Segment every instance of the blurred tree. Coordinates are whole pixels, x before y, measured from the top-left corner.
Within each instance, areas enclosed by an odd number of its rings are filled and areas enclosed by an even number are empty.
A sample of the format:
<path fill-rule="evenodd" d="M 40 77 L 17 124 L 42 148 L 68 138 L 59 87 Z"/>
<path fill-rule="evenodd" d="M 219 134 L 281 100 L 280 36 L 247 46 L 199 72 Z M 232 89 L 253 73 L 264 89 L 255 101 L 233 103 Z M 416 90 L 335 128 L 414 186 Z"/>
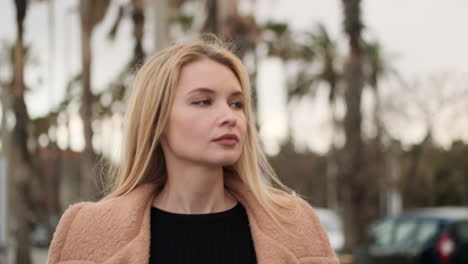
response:
<path fill-rule="evenodd" d="M 143 63 L 145 56 L 143 45 L 145 15 L 144 11 L 145 7 L 145 0 L 132 0 L 132 19 L 134 26 L 134 40 L 135 38 L 134 55 L 133 64 L 136 65 L 139 63 Z"/>
<path fill-rule="evenodd" d="M 332 133 L 329 151 L 327 157 L 326 178 L 327 206 L 334 209 L 338 209 L 337 176 L 338 171 L 337 150 L 337 138 L 342 126 L 337 113 L 337 108 L 338 84 L 341 78 L 341 74 L 338 69 L 340 57 L 337 47 L 336 41 L 331 38 L 327 30 L 323 24 L 318 24 L 316 30 L 308 34 L 310 46 L 317 56 L 317 61 L 319 64 L 319 71 L 317 75 L 313 77 L 312 81 L 325 82 L 329 88 L 329 94 L 328 99 L 330 108 L 331 124 L 331 133 Z"/>
<path fill-rule="evenodd" d="M 44 118 L 30 119 L 24 97 L 29 88 L 24 82 L 24 71 L 25 65 L 36 66 L 34 58 L 30 54 L 31 48 L 24 45 L 22 38 L 25 28 L 21 25 L 16 44 L 10 48 L 7 44 L 3 48 L 8 56 L 1 58 L 7 67 L 13 68 L 11 80 L 1 81 L 2 122 L 1 126 L 2 132 L 1 138 L 2 144 L 2 151 L 8 159 L 9 176 L 8 185 L 10 202 L 8 206 L 11 210 L 11 219 L 17 219 L 16 229 L 21 228 L 20 232 L 16 232 L 18 244 L 17 251 L 17 261 L 22 263 L 28 259 L 29 255 L 31 223 L 42 221 L 48 222 L 47 218 L 51 212 L 60 213 L 57 209 L 57 199 L 50 199 L 57 191 L 58 186 L 53 184 L 53 180 L 58 178 L 48 174 L 44 173 L 42 165 L 38 160 L 35 151 L 39 150 L 38 143 L 39 133 L 43 136 L 48 133 L 49 125 L 44 126 Z M 17 7 L 22 9 L 18 18 L 23 19 L 23 24 L 29 6 L 28 3 L 20 3 Z"/>
<path fill-rule="evenodd" d="M 456 75 L 444 72 L 431 75 L 428 79 L 416 79 L 409 81 L 403 80 L 399 80 L 396 87 L 391 88 L 392 93 L 388 94 L 386 99 L 382 105 L 385 109 L 385 117 L 392 122 L 406 122 L 406 124 L 419 124 L 424 131 L 420 140 L 412 145 L 409 150 L 404 155 L 404 160 L 402 163 L 403 172 L 400 183 L 403 194 L 404 208 L 412 208 L 427 205 L 423 200 L 431 201 L 426 193 L 426 189 L 433 185 L 434 168 L 436 161 L 428 161 L 427 157 L 437 152 L 437 142 L 434 141 L 434 136 L 442 119 L 452 122 L 444 125 L 447 127 L 457 127 L 457 119 L 464 110 L 464 105 L 468 101 L 467 90 L 462 88 L 466 82 L 466 77 L 458 79 Z M 450 174 L 439 173 L 439 179 L 441 179 Z M 397 138 L 400 135 L 390 135 Z M 426 188 L 420 188 L 424 183 Z"/>
<path fill-rule="evenodd" d="M 206 18 L 203 26 L 201 30 L 202 33 L 211 33 L 230 43 L 234 44 L 234 51 L 238 57 L 244 61 L 250 74 L 254 109 L 256 113 L 257 99 L 256 83 L 257 59 L 256 47 L 260 37 L 260 29 L 257 24 L 253 15 L 242 15 L 239 11 L 239 0 L 222 1 L 220 0 L 206 0 L 205 5 Z M 246 61 L 246 56 L 250 54 L 252 59 L 251 67 Z"/>
<path fill-rule="evenodd" d="M 338 86 L 341 76 L 339 69 L 340 56 L 337 47 L 336 41 L 332 39 L 325 26 L 319 23 L 313 31 L 304 33 L 305 42 L 296 44 L 297 48 L 291 50 L 296 50 L 297 55 L 293 56 L 299 60 L 300 64 L 297 74 L 290 83 L 288 95 L 289 101 L 309 95 L 314 95 L 321 83 L 325 83 L 328 87 L 329 91 L 328 99 L 329 103 L 331 120 L 331 137 L 330 148 L 327 157 L 326 178 L 325 187 L 327 194 L 326 204 L 331 208 L 337 209 L 338 203 L 336 179 L 338 166 L 337 161 L 337 136 L 342 128 L 337 113 L 337 106 Z M 290 49 L 290 45 L 287 45 L 287 49 Z"/>
<path fill-rule="evenodd" d="M 297 152 L 290 136 L 281 146 L 281 151 L 276 155 L 270 158 L 271 163 L 275 171 L 285 185 L 292 188 L 315 207 L 326 207 L 327 197 L 326 192 L 324 189 L 326 179 L 325 175 L 326 165 L 326 157 L 317 154 L 310 151 Z"/>
<path fill-rule="evenodd" d="M 145 55 L 142 44 L 144 29 L 144 1 L 133 1 L 128 5 L 121 5 L 118 10 L 118 15 L 108 35 L 113 40 L 117 34 L 121 20 L 127 16 L 133 20 L 135 44 L 131 61 L 125 65 L 122 71 L 115 80 L 111 81 L 107 89 L 97 93 L 91 92 L 91 49 L 90 42 L 94 28 L 104 17 L 110 2 L 86 3 L 84 0 L 80 5 L 80 15 L 82 22 L 82 54 L 83 72 L 73 77 L 67 85 L 64 99 L 56 108 L 51 110 L 47 115 L 32 121 L 36 138 L 47 133 L 51 129 L 59 128 L 57 123 L 59 116 L 66 119 L 65 124 L 70 119 L 69 108 L 81 103 L 81 114 L 85 131 L 85 141 L 90 142 L 93 137 L 91 122 L 95 125 L 106 119 L 111 119 L 113 115 L 123 113 L 123 102 L 127 88 L 127 84 L 137 66 L 141 64 Z M 82 173 L 80 191 L 75 195 L 66 195 L 75 198 L 67 199 L 67 203 L 85 199 L 96 199 L 100 195 L 98 191 L 102 186 L 98 186 L 97 181 L 98 173 L 91 170 L 97 168 L 98 154 L 91 145 L 89 149 L 85 149 L 79 157 L 82 164 L 81 169 Z M 58 158 L 52 145 L 41 150 L 39 157 L 43 158 L 44 154 L 59 163 L 62 154 L 69 154 L 61 152 Z M 55 186 L 61 184 L 58 178 L 51 186 Z M 53 202 L 51 202 L 51 207 L 56 208 Z M 60 173 L 60 169 L 53 172 Z M 56 192 L 54 197 L 60 194 Z"/>
<path fill-rule="evenodd" d="M 313 61 L 315 54 L 313 50 L 306 46 L 302 51 L 300 45 L 294 38 L 292 31 L 287 23 L 276 21 L 268 21 L 261 29 L 262 34 L 261 36 L 263 45 L 266 45 L 267 51 L 267 56 L 280 59 L 283 65 L 286 78 L 287 99 L 289 106 L 292 101 L 298 97 L 301 97 L 310 92 L 313 78 L 310 77 L 311 73 L 310 68 L 305 62 Z M 293 112 L 291 109 L 288 113 L 288 137 L 284 146 L 288 146 L 289 141 L 292 145 L 293 140 L 292 135 L 292 116 Z M 290 76 L 287 74 L 288 66 L 294 63 L 301 63 L 299 70 Z"/>
<path fill-rule="evenodd" d="M 400 79 L 399 73 L 397 71 L 391 64 L 386 53 L 385 53 L 381 44 L 377 40 L 367 41 L 363 43 L 364 49 L 363 59 L 365 76 L 365 81 L 371 86 L 374 96 L 374 105 L 373 121 L 376 130 L 375 141 L 381 143 L 382 143 L 382 138 L 385 131 L 381 115 L 381 100 L 379 95 L 380 81 L 385 77 L 392 75 L 398 79 Z"/>
<path fill-rule="evenodd" d="M 287 23 L 275 21 L 268 21 L 262 28 L 262 41 L 266 44 L 267 48 L 267 56 L 276 57 L 281 59 L 282 61 L 287 62 L 299 59 L 303 55 L 302 50 L 300 50 L 299 44 L 295 40 L 292 31 Z M 312 59 L 312 56 L 308 56 L 307 59 Z"/>
<path fill-rule="evenodd" d="M 92 59 L 91 40 L 93 31 L 96 25 L 101 22 L 105 15 L 110 3 L 110 0 L 100 0 L 96 1 L 90 0 L 81 0 L 80 3 L 81 41 L 82 55 L 82 87 L 83 89 L 81 99 L 81 116 L 83 123 L 85 145 L 82 157 L 82 166 L 81 170 L 82 178 L 82 184 L 80 188 L 82 194 L 82 198 L 88 200 L 93 200 L 97 198 L 97 188 L 95 180 L 95 176 L 93 172 L 93 168 L 96 161 L 95 153 L 92 146 L 93 130 L 92 128 L 93 114 L 92 106 L 93 96 L 91 87 L 92 71 L 91 65 Z"/>
<path fill-rule="evenodd" d="M 15 124 L 11 136 L 12 144 L 10 150 L 10 161 L 11 175 L 13 176 L 14 190 L 14 195 L 16 202 L 16 214 L 18 226 L 17 238 L 18 244 L 16 255 L 16 263 L 21 264 L 27 264 L 31 263 L 31 256 L 30 249 L 31 245 L 28 208 L 31 199 L 30 194 L 30 184 L 34 170 L 31 156 L 28 149 L 28 131 L 27 126 L 29 121 L 29 117 L 24 99 L 25 86 L 24 79 L 25 51 L 23 36 L 24 36 L 24 21 L 27 13 L 28 5 L 28 0 L 15 0 L 16 16 L 16 32 L 17 36 L 14 54 L 13 82 L 10 93 L 12 111 L 15 117 Z"/>
<path fill-rule="evenodd" d="M 343 204 L 343 217 L 347 220 L 344 224 L 345 242 L 344 248 L 349 251 L 364 241 L 366 237 L 365 227 L 367 226 L 368 221 L 365 209 L 363 203 L 366 199 L 366 180 L 362 171 L 363 143 L 361 135 L 361 96 L 364 83 L 363 60 L 363 51 L 361 34 L 363 27 L 361 19 L 361 0 L 342 0 L 343 7 L 344 29 L 348 37 L 349 43 L 349 53 L 344 68 L 344 82 L 345 90 L 346 114 L 344 119 L 345 145 L 341 156 L 339 178 L 341 186 L 341 192 Z"/>
<path fill-rule="evenodd" d="M 133 53 L 133 60 L 129 63 L 133 66 L 143 63 L 145 58 L 145 53 L 143 47 L 144 26 L 145 22 L 145 14 L 144 10 L 146 5 L 144 0 L 132 0 L 129 6 L 124 4 L 119 6 L 118 14 L 108 35 L 110 39 L 114 40 L 116 36 L 121 22 L 127 13 L 129 13 L 133 23 L 134 29 L 133 37 L 135 41 Z M 132 12 L 126 12 L 129 8 Z"/>
<path fill-rule="evenodd" d="M 461 141 L 455 141 L 447 152 L 439 147 L 435 162 L 430 160 L 423 164 L 435 164 L 434 172 L 434 193 L 432 196 L 431 206 L 442 206 L 457 205 L 468 206 L 468 164 L 464 161 L 468 154 L 468 145 Z"/>
<path fill-rule="evenodd" d="M 207 0 L 205 1 L 207 17 L 206 18 L 204 25 L 202 29 L 203 32 L 212 33 L 215 35 L 219 35 L 219 21 L 221 20 L 219 17 L 218 4 L 218 0 Z M 228 1 L 223 1 L 226 2 L 230 2 Z"/>
<path fill-rule="evenodd" d="M 389 60 L 387 54 L 385 54 L 382 46 L 377 40 L 367 41 L 363 42 L 364 50 L 364 66 L 365 80 L 370 86 L 372 90 L 374 98 L 374 106 L 372 120 L 375 130 L 375 134 L 373 141 L 367 143 L 367 151 L 371 153 L 367 159 L 367 174 L 366 178 L 370 179 L 375 178 L 373 175 L 379 175 L 379 179 L 374 179 L 378 187 L 378 191 L 380 194 L 381 204 L 384 208 L 380 211 L 385 215 L 391 213 L 386 205 L 391 195 L 399 194 L 400 191 L 391 172 L 392 171 L 389 162 L 394 158 L 387 155 L 393 155 L 393 152 L 385 150 L 384 140 L 389 141 L 389 136 L 385 129 L 383 121 L 381 99 L 380 82 L 383 78 L 391 75 L 394 77 L 400 78 L 398 72 L 394 69 Z M 372 158 L 372 163 L 368 160 Z"/>
<path fill-rule="evenodd" d="M 305 32 L 300 34 L 306 38 L 298 40 L 290 30 L 288 24 L 270 21 L 266 25 L 264 31 L 264 40 L 267 44 L 269 56 L 279 57 L 286 64 L 290 63 L 295 66 L 295 70 L 287 82 L 288 88 L 288 102 L 290 105 L 295 101 L 306 96 L 310 95 L 314 96 L 321 83 L 328 85 L 329 91 L 329 100 L 332 125 L 331 131 L 333 134 L 329 152 L 327 158 L 326 181 L 321 181 L 321 188 L 325 187 L 327 193 L 325 201 L 327 206 L 337 209 L 337 192 L 336 181 L 337 173 L 335 136 L 341 127 L 336 112 L 336 103 L 338 84 L 340 79 L 339 64 L 340 56 L 337 48 L 336 41 L 332 39 L 324 25 L 318 24 L 314 30 L 310 32 Z M 292 123 L 288 126 L 290 130 L 287 142 L 292 142 Z M 313 177 L 318 177 L 315 172 Z M 289 121 L 293 119 L 290 115 Z"/>

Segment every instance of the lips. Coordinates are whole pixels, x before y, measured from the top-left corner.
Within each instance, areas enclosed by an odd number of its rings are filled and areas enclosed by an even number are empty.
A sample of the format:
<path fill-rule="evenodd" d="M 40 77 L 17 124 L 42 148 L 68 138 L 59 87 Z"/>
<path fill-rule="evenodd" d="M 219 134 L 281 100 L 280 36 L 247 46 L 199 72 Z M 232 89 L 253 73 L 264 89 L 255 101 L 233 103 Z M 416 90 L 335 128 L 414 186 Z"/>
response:
<path fill-rule="evenodd" d="M 229 147 L 229 148 L 233 147 L 237 145 L 239 141 L 239 138 L 234 134 L 225 134 L 215 139 L 214 142 L 215 142 L 225 147 Z"/>
<path fill-rule="evenodd" d="M 234 134 L 225 134 L 215 139 L 214 141 L 233 141 L 237 142 L 239 141 L 238 137 Z"/>

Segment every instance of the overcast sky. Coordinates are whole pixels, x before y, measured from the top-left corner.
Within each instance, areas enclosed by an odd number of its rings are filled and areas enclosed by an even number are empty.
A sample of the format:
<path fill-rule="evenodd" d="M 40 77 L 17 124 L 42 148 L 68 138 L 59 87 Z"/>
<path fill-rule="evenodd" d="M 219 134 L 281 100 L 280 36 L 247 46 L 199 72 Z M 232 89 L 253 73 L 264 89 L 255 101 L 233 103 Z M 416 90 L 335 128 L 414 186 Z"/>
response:
<path fill-rule="evenodd" d="M 392 63 L 405 78 L 424 77 L 442 71 L 466 73 L 468 68 L 468 15 L 468 0 L 369 0 L 363 2 L 363 21 L 366 26 L 366 34 L 379 40 L 392 58 Z M 47 5 L 43 3 L 31 4 L 25 25 L 26 32 L 25 39 L 33 48 L 32 52 L 38 61 L 38 66 L 26 76 L 28 83 L 34 85 L 34 91 L 28 94 L 27 103 L 32 116 L 44 115 L 52 105 L 56 105 L 63 96 L 63 88 L 67 80 L 80 71 L 79 21 L 76 12 L 70 11 L 78 5 L 76 0 L 55 1 L 56 9 L 56 34 L 55 49 L 51 55 L 48 30 Z M 342 20 L 341 0 L 257 0 L 256 14 L 260 23 L 269 19 L 288 21 L 295 30 L 309 30 L 318 22 L 325 24 L 332 35 L 340 41 L 340 46 L 345 48 L 346 44 L 341 27 Z M 287 118 L 284 91 L 284 77 L 280 74 L 284 67 L 279 61 L 272 59 L 262 62 L 259 74 L 260 95 L 263 100 L 260 104 L 260 116 L 263 128 L 261 133 L 265 140 L 269 152 L 274 153 L 277 149 L 278 140 L 285 137 Z M 93 36 L 94 61 L 93 86 L 95 90 L 103 89 L 108 81 L 118 74 L 124 63 L 130 59 L 132 48 L 132 26 L 130 20 L 124 20 L 116 40 L 112 41 L 107 40 L 105 35 L 116 14 L 114 6 Z M 295 133 L 300 143 L 319 151 L 324 151 L 327 145 L 326 112 L 326 101 L 324 96 L 318 96 L 315 101 L 306 101 L 297 106 L 297 111 L 294 117 Z M 12 43 L 15 37 L 13 1 L 0 1 L 0 41 Z M 419 139 L 422 130 L 416 126 L 406 132 L 408 141 Z M 152 26 L 147 26 L 146 31 L 145 46 L 146 50 L 152 50 Z M 5 75 L 5 65 L 0 65 L 0 78 Z M 74 148 L 78 149 L 82 142 L 75 142 Z M 53 69 L 53 81 L 48 74 Z M 243 4 L 247 10 L 251 7 L 247 4 Z M 38 83 L 39 76 L 43 80 Z"/>

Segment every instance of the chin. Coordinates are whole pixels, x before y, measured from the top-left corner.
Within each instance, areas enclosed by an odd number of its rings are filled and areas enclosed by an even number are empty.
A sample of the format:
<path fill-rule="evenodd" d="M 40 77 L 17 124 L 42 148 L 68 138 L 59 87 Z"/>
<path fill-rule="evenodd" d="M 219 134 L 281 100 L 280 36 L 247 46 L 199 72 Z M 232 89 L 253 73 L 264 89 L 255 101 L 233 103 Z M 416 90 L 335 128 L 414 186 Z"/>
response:
<path fill-rule="evenodd" d="M 217 159 L 213 160 L 212 159 L 212 164 L 218 166 L 230 166 L 234 164 L 239 160 L 240 156 L 238 155 L 227 156 L 227 155 L 223 157 L 218 157 Z"/>
<path fill-rule="evenodd" d="M 234 164 L 239 160 L 237 159 L 225 159 L 221 160 L 218 160 L 212 163 L 214 165 L 223 167 L 227 166 L 230 166 Z"/>

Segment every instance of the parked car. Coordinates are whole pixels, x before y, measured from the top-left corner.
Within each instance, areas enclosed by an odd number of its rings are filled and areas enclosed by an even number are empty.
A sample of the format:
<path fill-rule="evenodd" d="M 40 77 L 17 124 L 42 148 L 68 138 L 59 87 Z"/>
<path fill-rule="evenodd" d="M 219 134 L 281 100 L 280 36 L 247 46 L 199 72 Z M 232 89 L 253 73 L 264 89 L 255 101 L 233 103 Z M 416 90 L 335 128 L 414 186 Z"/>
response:
<path fill-rule="evenodd" d="M 375 223 L 370 229 L 371 243 L 366 250 L 366 263 L 379 264 L 468 264 L 468 207 L 437 207 L 417 210 L 405 213 L 395 217 L 391 217 L 383 219 Z"/>

